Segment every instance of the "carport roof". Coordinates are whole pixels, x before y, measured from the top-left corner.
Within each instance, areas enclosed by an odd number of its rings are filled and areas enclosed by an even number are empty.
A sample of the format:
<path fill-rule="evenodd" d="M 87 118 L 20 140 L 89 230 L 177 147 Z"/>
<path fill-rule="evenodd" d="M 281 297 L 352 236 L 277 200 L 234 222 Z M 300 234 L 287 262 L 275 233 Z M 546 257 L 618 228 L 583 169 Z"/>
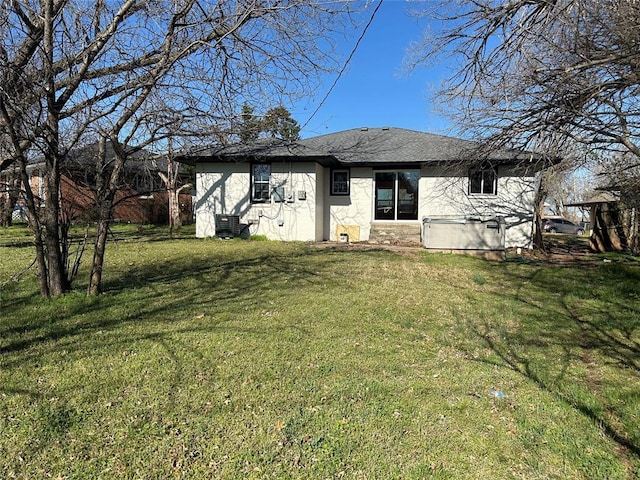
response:
<path fill-rule="evenodd" d="M 603 190 L 594 192 L 591 196 L 580 202 L 576 202 L 565 205 L 568 207 L 588 207 L 599 204 L 608 203 L 615 203 L 620 201 L 621 199 L 620 193 L 616 191 L 607 191 Z"/>

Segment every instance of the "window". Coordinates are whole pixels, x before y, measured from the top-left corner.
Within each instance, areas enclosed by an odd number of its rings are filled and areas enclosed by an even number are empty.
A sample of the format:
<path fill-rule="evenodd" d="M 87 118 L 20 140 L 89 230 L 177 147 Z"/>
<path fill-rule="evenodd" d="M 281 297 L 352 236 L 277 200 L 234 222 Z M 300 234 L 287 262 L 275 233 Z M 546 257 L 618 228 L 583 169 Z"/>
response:
<path fill-rule="evenodd" d="M 268 202 L 270 198 L 270 188 L 271 164 L 251 164 L 251 201 L 257 203 Z"/>
<path fill-rule="evenodd" d="M 347 169 L 337 169 L 331 171 L 331 195 L 350 195 L 350 171 Z"/>
<path fill-rule="evenodd" d="M 472 170 L 469 175 L 469 194 L 482 194 L 497 195 L 497 175 L 495 169 L 479 169 L 477 170 Z"/>

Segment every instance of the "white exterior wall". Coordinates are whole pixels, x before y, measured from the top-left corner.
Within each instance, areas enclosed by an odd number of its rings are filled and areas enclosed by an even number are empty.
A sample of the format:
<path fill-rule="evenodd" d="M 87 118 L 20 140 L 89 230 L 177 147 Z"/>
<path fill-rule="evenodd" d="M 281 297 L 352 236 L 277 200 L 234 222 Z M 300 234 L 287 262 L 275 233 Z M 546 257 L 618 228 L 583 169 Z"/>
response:
<path fill-rule="evenodd" d="M 196 237 L 211 237 L 215 235 L 215 214 L 229 214 L 240 215 L 242 221 L 249 209 L 249 165 L 225 163 L 205 163 L 196 165 L 196 200 L 195 204 L 196 222 Z M 242 187 L 246 184 L 246 188 Z"/>
<path fill-rule="evenodd" d="M 533 213 L 535 194 L 539 179 L 538 175 L 527 175 L 523 172 L 516 171 L 514 167 L 501 166 L 498 171 L 497 195 L 468 194 L 468 177 L 466 172 L 458 172 L 446 171 L 439 167 L 426 167 L 422 169 L 419 189 L 420 193 L 419 218 L 449 216 L 504 216 L 506 224 L 505 247 L 516 247 L 531 248 L 532 244 Z"/>
<path fill-rule="evenodd" d="M 284 186 L 285 194 L 292 194 L 292 202 L 274 203 L 272 195 L 271 202 L 251 204 L 250 199 L 250 163 L 206 163 L 197 165 L 196 233 L 198 237 L 215 236 L 215 213 L 239 215 L 241 224 L 250 224 L 247 233 L 264 235 L 273 240 L 298 241 L 338 240 L 336 233 L 339 226 L 359 227 L 359 241 L 368 241 L 373 219 L 374 169 L 367 167 L 354 167 L 350 169 L 350 196 L 330 196 L 330 170 L 312 162 L 299 163 L 273 162 L 271 186 Z M 506 223 L 506 247 L 532 247 L 533 204 L 538 181 L 538 175 L 525 175 L 511 167 L 501 166 L 498 172 L 497 195 L 468 195 L 468 177 L 466 171 L 452 171 L 437 167 L 422 167 L 419 188 L 418 224 L 425 217 L 456 216 L 504 216 Z M 301 201 L 298 196 L 299 191 L 305 191 L 306 199 Z"/>
<path fill-rule="evenodd" d="M 369 239 L 373 210 L 373 169 L 365 167 L 355 167 L 350 169 L 350 195 L 346 196 L 329 195 L 330 189 L 330 177 L 329 173 L 325 182 L 324 190 L 326 194 L 328 208 L 325 214 L 325 225 L 324 240 L 337 241 L 336 232 L 339 225 L 350 226 L 354 225 L 359 226 L 359 241 L 365 241 Z"/>
<path fill-rule="evenodd" d="M 323 240 L 317 224 L 317 205 L 322 199 L 317 199 L 316 190 L 317 164 L 310 162 L 304 163 L 272 162 L 271 167 L 271 187 L 282 186 L 285 190 L 286 202 L 273 202 L 273 195 L 268 203 L 250 203 L 250 163 L 205 163 L 197 165 L 196 180 L 196 236 L 201 237 L 215 236 L 215 214 L 239 215 L 241 224 L 249 225 L 248 232 L 253 235 L 266 235 L 269 239 L 290 241 L 294 240 L 307 241 L 316 241 Z M 299 200 L 299 192 L 305 192 L 306 199 Z"/>
<path fill-rule="evenodd" d="M 327 202 L 326 199 L 328 196 L 328 191 L 325 187 L 325 184 L 329 176 L 326 169 L 317 163 L 315 166 L 316 170 L 315 199 L 316 218 L 315 227 L 315 236 L 317 240 L 325 240 L 328 238 L 324 236 L 325 212 L 329 209 L 325 206 Z"/>

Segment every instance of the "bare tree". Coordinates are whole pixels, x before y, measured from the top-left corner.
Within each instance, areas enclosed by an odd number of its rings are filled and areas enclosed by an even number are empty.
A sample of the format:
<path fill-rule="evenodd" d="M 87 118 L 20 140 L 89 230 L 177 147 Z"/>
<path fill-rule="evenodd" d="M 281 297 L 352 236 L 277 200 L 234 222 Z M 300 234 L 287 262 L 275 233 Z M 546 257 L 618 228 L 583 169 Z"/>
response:
<path fill-rule="evenodd" d="M 594 175 L 590 170 L 591 159 L 587 158 L 579 152 L 572 153 L 568 151 L 562 161 L 549 167 L 541 173 L 541 187 L 545 192 L 545 205 L 547 212 L 553 215 L 569 218 L 575 214 L 570 205 L 584 201 L 593 191 L 593 183 L 597 181 Z"/>
<path fill-rule="evenodd" d="M 438 102 L 445 105 L 459 127 L 467 133 L 492 145 L 526 148 L 549 153 L 553 157 L 578 143 L 590 149 L 608 154 L 626 152 L 634 157 L 636 166 L 640 160 L 640 79 L 638 72 L 640 65 L 640 4 L 634 0 L 460 0 L 456 2 L 443 2 L 428 12 L 443 22 L 444 30 L 427 36 L 413 47 L 412 66 L 443 57 L 453 60 L 455 70 L 439 94 Z"/>
<path fill-rule="evenodd" d="M 40 154 L 45 160 L 45 209 L 36 209 L 36 198 L 29 199 L 36 246 L 43 261 L 39 263 L 42 295 L 58 295 L 71 288 L 61 246 L 65 243 L 59 219 L 60 168 L 69 150 L 89 137 L 111 143 L 116 153 L 108 168 L 103 168 L 98 193 L 99 223 L 89 293 L 99 292 L 107 229 L 120 177 L 131 149 L 147 147 L 161 148 L 168 132 L 175 137 L 182 131 L 193 132 L 192 124 L 212 126 L 232 117 L 237 105 L 249 99 L 254 105 L 310 91 L 319 73 L 335 68 L 330 42 L 332 32 L 342 28 L 349 15 L 350 4 L 265 0 L 245 3 L 189 0 L 151 2 L 139 0 L 85 2 L 69 0 L 34 0 L 27 2 L 3 2 L 0 6 L 0 73 L 3 87 L 0 91 L 0 130 L 10 139 L 11 154 L 0 162 L 0 171 L 13 164 L 25 165 L 29 158 Z"/>

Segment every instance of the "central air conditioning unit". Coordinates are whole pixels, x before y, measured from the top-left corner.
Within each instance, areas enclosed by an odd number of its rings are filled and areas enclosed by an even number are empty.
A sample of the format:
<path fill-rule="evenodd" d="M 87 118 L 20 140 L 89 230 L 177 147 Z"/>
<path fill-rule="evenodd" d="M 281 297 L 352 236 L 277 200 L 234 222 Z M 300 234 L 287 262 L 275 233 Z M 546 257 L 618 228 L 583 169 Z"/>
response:
<path fill-rule="evenodd" d="M 238 237 L 240 234 L 240 217 L 236 215 L 215 214 L 215 232 L 217 237 L 227 239 Z"/>

